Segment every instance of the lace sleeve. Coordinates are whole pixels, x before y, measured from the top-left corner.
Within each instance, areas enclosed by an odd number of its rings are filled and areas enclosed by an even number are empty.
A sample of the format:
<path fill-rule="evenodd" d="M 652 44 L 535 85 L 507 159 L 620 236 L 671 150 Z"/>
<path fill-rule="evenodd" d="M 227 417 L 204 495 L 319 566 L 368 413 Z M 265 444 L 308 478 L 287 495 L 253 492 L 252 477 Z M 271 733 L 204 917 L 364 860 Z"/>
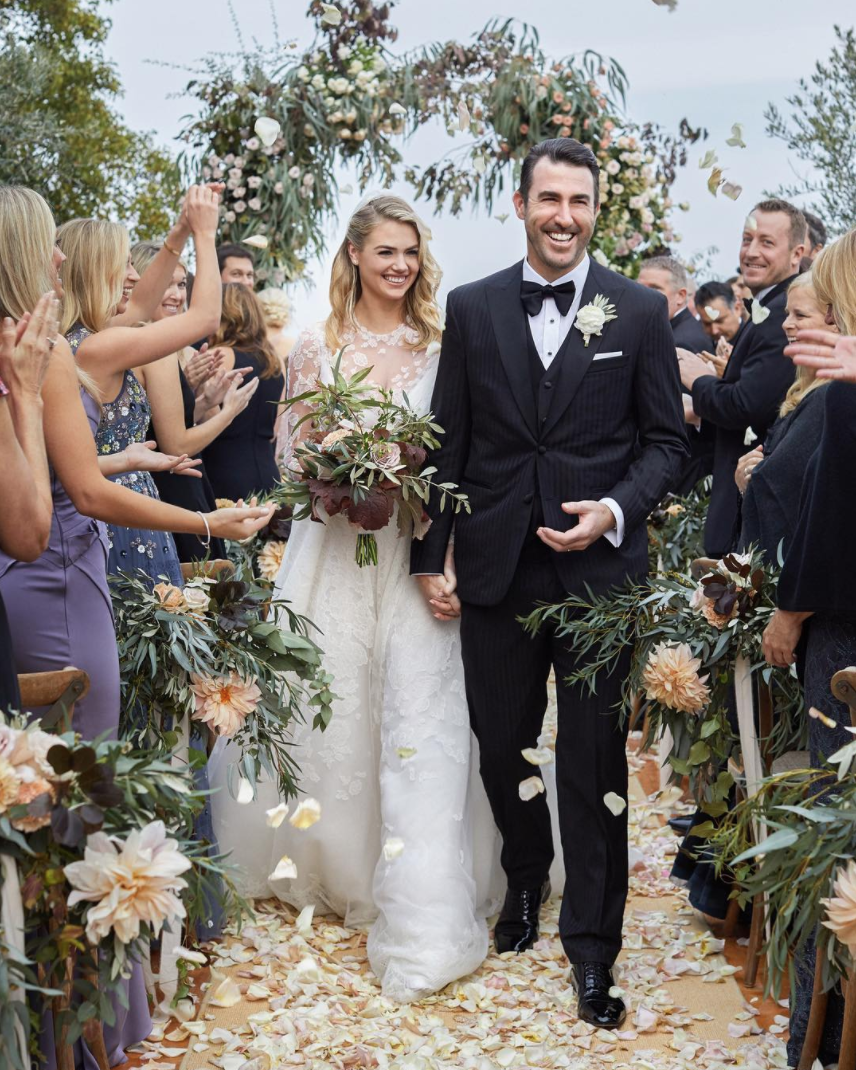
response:
<path fill-rule="evenodd" d="M 303 331 L 289 355 L 286 383 L 286 398 L 292 398 L 313 389 L 323 373 L 325 348 L 323 334 L 323 326 Z M 286 408 L 278 422 L 276 440 L 276 456 L 283 471 L 289 467 L 293 454 L 294 442 L 309 425 L 304 424 L 295 432 L 295 426 L 309 410 L 305 404 L 299 403 Z"/>

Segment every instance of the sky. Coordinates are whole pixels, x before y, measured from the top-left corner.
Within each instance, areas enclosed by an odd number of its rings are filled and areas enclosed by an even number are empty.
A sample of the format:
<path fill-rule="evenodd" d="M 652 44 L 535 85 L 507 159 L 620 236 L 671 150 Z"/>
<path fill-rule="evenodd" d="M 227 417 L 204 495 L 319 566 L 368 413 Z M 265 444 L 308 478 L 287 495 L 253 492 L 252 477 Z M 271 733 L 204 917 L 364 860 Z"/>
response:
<path fill-rule="evenodd" d="M 397 51 L 452 38 L 465 41 L 495 16 L 516 16 L 523 7 L 548 56 L 558 58 L 591 49 L 618 60 L 630 79 L 626 113 L 636 121 L 653 121 L 673 131 L 683 116 L 709 131 L 708 142 L 695 146 L 672 191 L 675 203 L 690 202 L 689 213 L 675 212 L 675 229 L 683 237 L 676 250 L 687 259 L 713 246 L 710 276 L 725 277 L 733 272 L 745 212 L 766 192 L 805 174 L 805 165 L 791 157 L 783 143 L 765 135 L 764 109 L 772 102 L 784 108 L 800 77 L 810 77 L 816 60 L 827 57 L 835 43 L 834 26 L 856 23 L 853 0 L 679 0 L 675 12 L 650 0 L 528 0 L 525 5 L 506 0 L 399 0 L 390 19 L 399 29 Z M 190 76 L 186 68 L 213 52 L 233 52 L 239 47 L 226 0 L 118 0 L 103 7 L 113 24 L 106 49 L 119 68 L 126 93 L 119 105 L 131 127 L 152 132 L 155 140 L 175 150 L 182 117 L 192 110 L 193 100 L 179 95 Z M 444 272 L 441 297 L 452 287 L 494 272 L 521 257 L 525 249 L 522 225 L 512 216 L 503 224 L 483 213 L 433 217 L 428 204 L 421 209 L 434 234 L 432 249 Z M 271 5 L 275 11 L 282 39 L 295 38 L 302 49 L 311 43 L 312 25 L 306 17 L 307 0 L 234 0 L 244 44 L 273 43 Z M 296 329 L 326 316 L 328 260 L 312 265 L 310 282 L 293 289 Z M 728 179 L 744 187 L 738 202 L 711 196 L 697 162 L 707 146 L 717 149 Z M 440 130 L 424 132 L 404 147 L 405 159 L 423 163 L 446 146 L 448 136 Z M 331 227 L 330 246 L 338 246 L 346 219 L 362 197 L 357 193 L 341 197 L 340 220 Z M 743 123 L 747 149 L 728 148 L 724 143 L 734 122 Z M 411 200 L 409 187 L 403 184 L 393 190 Z M 354 183 L 354 176 L 343 172 L 341 184 Z M 512 210 L 499 205 L 496 214 Z"/>

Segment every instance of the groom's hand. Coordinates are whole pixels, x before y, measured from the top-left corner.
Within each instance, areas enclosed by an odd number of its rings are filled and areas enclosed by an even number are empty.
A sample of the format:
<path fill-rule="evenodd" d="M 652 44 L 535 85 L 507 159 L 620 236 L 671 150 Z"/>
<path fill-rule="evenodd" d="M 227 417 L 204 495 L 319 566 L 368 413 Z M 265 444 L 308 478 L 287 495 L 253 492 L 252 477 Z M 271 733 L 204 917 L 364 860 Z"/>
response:
<path fill-rule="evenodd" d="M 563 511 L 579 518 L 577 525 L 568 531 L 564 532 L 544 527 L 537 529 L 537 535 L 546 545 L 558 552 L 580 551 L 584 550 L 616 525 L 615 516 L 607 505 L 595 501 L 563 502 L 562 507 Z"/>
<path fill-rule="evenodd" d="M 429 610 L 436 619 L 443 621 L 449 621 L 460 617 L 460 602 L 455 592 L 456 581 L 453 573 L 450 581 L 448 559 L 445 574 L 431 575 L 420 575 L 415 577 Z"/>

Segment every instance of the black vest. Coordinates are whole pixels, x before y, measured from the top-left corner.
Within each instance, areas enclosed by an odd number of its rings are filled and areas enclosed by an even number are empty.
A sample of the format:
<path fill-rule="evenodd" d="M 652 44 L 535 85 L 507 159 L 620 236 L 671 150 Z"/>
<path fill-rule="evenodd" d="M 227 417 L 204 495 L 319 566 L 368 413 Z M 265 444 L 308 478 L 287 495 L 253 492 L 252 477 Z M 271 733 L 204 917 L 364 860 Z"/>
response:
<path fill-rule="evenodd" d="M 571 335 L 570 330 L 549 366 L 545 367 L 538 353 L 531 331 L 531 324 L 527 315 L 527 353 L 533 394 L 536 405 L 538 428 L 542 428 L 546 424 L 561 375 Z M 530 526 L 530 533 L 544 524 L 544 517 L 536 465 L 533 510 Z"/>

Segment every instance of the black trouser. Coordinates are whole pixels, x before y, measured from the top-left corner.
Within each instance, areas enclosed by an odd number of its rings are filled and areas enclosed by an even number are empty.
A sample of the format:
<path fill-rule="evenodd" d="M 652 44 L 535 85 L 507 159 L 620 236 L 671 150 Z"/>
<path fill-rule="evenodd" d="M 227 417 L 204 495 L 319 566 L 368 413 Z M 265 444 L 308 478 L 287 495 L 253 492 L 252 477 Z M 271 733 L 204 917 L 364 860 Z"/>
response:
<path fill-rule="evenodd" d="M 627 799 L 628 779 L 625 749 L 626 730 L 621 729 L 616 706 L 629 665 L 629 650 L 610 676 L 599 679 L 597 696 L 565 685 L 563 680 L 575 670 L 578 660 L 548 626 L 530 639 L 516 619 L 531 612 L 538 603 L 563 601 L 566 595 L 553 563 L 556 553 L 531 536 L 524 548 L 510 591 L 499 605 L 486 607 L 463 603 L 461 627 L 463 661 L 471 723 L 480 748 L 482 778 L 503 843 L 502 864 L 511 888 L 536 888 L 546 880 L 553 856 L 551 821 L 544 793 L 525 803 L 519 798 L 518 784 L 539 771 L 522 757 L 521 749 L 536 746 L 547 704 L 547 682 L 551 668 L 555 668 L 558 700 L 558 733 L 556 749 L 558 808 L 566 878 L 559 932 L 569 961 L 613 962 L 619 952 L 628 878 L 627 813 L 615 817 L 602 800 L 609 791 Z"/>

